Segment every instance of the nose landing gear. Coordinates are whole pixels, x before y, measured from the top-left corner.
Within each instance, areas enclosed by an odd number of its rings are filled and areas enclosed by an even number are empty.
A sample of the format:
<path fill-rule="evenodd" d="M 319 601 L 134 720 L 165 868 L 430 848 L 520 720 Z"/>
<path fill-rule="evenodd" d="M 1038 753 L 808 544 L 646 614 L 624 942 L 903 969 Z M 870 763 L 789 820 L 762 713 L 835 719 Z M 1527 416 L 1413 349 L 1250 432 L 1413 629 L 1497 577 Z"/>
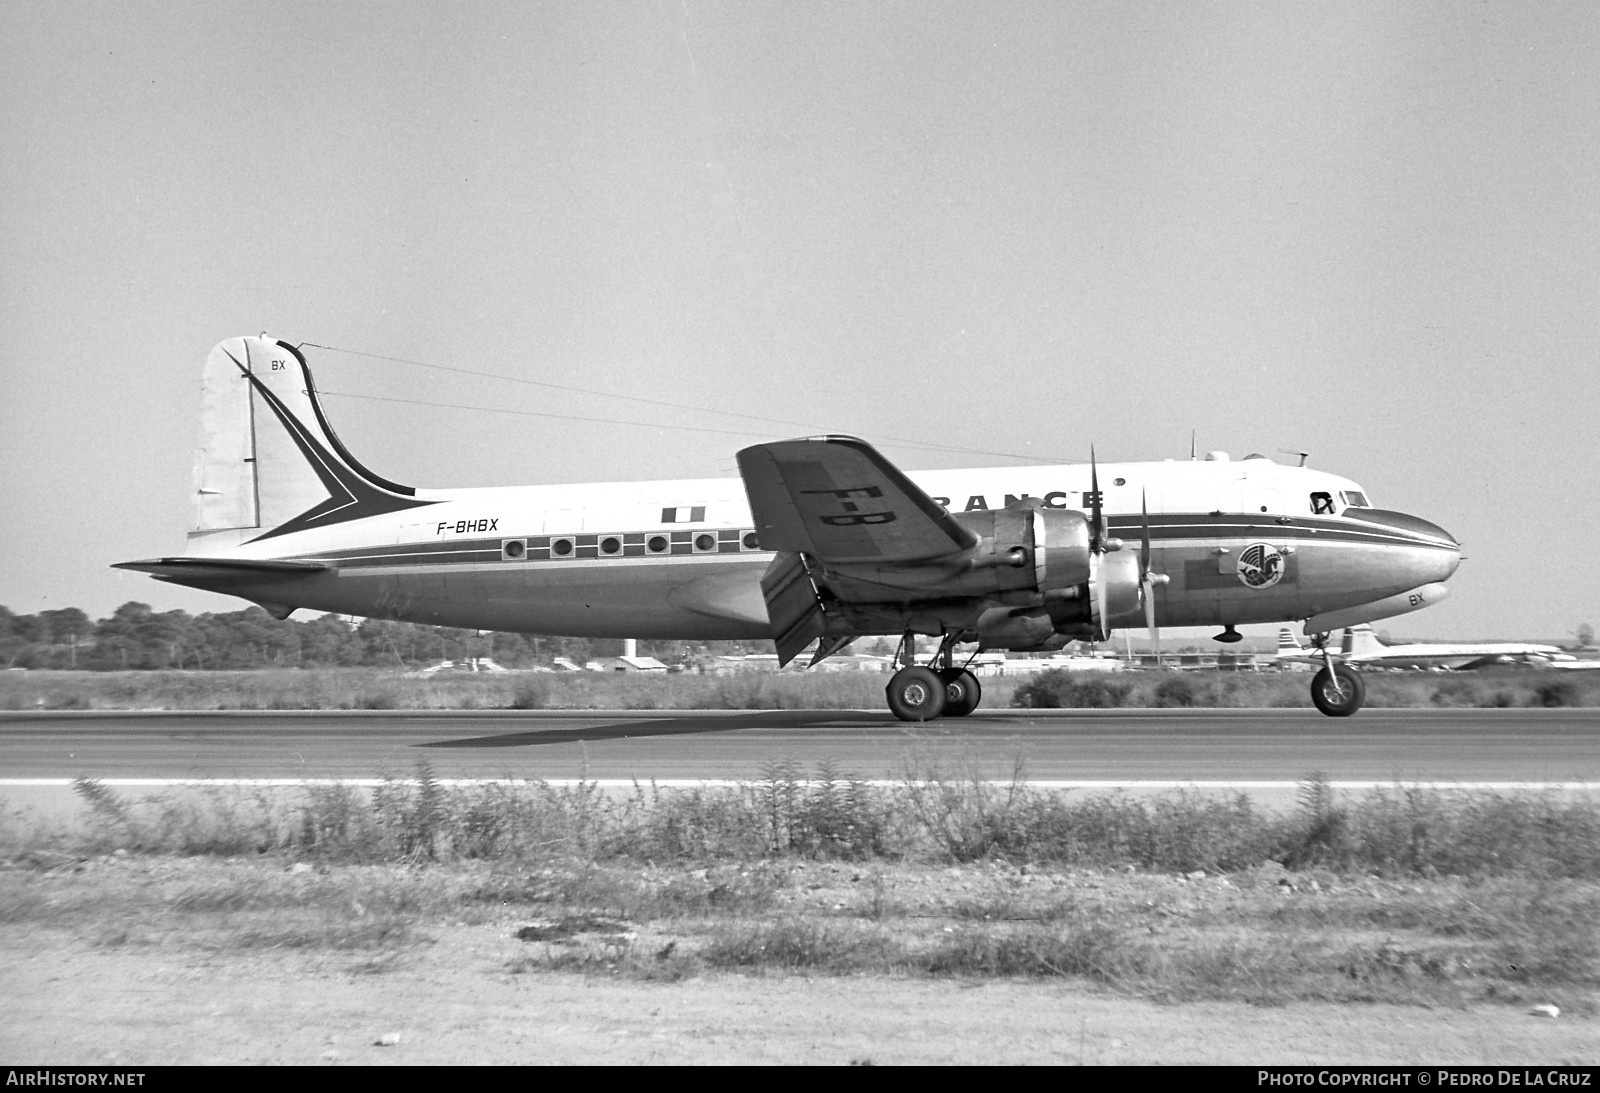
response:
<path fill-rule="evenodd" d="M 1346 717 L 1353 714 L 1363 706 L 1365 695 L 1364 682 L 1359 674 L 1347 666 L 1334 660 L 1329 647 L 1329 634 L 1323 633 L 1312 636 L 1313 644 L 1321 653 L 1325 665 L 1313 677 L 1311 688 L 1312 701 L 1321 713 L 1331 717 Z"/>

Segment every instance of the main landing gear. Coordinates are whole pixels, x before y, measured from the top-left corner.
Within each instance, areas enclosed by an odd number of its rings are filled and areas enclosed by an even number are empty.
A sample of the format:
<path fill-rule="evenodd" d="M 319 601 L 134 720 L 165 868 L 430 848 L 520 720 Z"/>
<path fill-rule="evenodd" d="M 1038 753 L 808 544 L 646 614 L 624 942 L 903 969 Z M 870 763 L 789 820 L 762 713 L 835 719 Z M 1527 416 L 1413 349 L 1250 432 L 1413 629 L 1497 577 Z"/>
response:
<path fill-rule="evenodd" d="M 1313 644 L 1321 653 L 1325 666 L 1314 675 L 1311 686 L 1311 696 L 1314 704 L 1325 715 L 1332 717 L 1348 717 L 1363 706 L 1365 695 L 1364 682 L 1359 674 L 1347 666 L 1334 660 L 1329 648 L 1329 635 L 1325 633 L 1313 636 Z"/>
<path fill-rule="evenodd" d="M 929 666 L 915 665 L 915 635 L 908 631 L 903 637 L 893 661 L 898 667 L 885 690 L 889 709 L 901 720 L 911 722 L 929 721 L 941 716 L 960 717 L 971 713 L 980 705 L 982 690 L 979 681 L 965 666 L 958 667 L 953 663 L 957 632 L 945 633 Z"/>

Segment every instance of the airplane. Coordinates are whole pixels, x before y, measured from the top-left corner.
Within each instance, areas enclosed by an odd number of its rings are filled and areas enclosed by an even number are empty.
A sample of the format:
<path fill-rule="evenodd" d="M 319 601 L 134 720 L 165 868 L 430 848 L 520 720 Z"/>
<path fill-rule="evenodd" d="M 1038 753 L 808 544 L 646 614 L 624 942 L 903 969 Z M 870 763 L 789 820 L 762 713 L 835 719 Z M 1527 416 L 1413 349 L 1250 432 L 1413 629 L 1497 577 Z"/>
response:
<path fill-rule="evenodd" d="M 1034 467 L 904 472 L 860 438 L 827 434 L 758 444 L 736 453 L 741 478 L 599 483 L 435 490 L 401 485 L 366 468 L 339 441 L 324 411 L 307 360 L 295 345 L 265 336 L 224 340 L 206 358 L 186 553 L 116 564 L 161 580 L 250 600 L 282 619 L 298 608 L 466 628 L 595 637 L 697 640 L 770 638 L 783 665 L 814 646 L 811 666 L 867 635 L 899 636 L 886 702 L 906 722 L 970 714 L 981 702 L 981 685 L 957 656 L 957 644 L 977 642 L 979 650 L 1050 651 L 1078 639 L 1106 640 L 1117 626 L 1223 626 L 1215 640 L 1236 643 L 1240 624 L 1299 620 L 1321 645 L 1324 667 L 1312 681 L 1313 702 L 1330 717 L 1354 714 L 1365 698 L 1360 676 L 1335 660 L 1325 638 L 1334 629 L 1421 609 L 1442 599 L 1461 558 L 1459 543 L 1442 528 L 1413 515 L 1372 507 L 1363 488 L 1346 478 L 1253 455 L 1235 462 L 1219 451 L 1202 460 L 1098 464 Z M 921 636 L 934 638 L 933 652 L 918 661 Z"/>
<path fill-rule="evenodd" d="M 1309 650 L 1302 646 L 1296 638 L 1291 627 L 1280 627 L 1277 646 L 1272 663 L 1278 667 L 1291 668 L 1301 665 L 1320 664 L 1323 658 L 1315 649 Z"/>
<path fill-rule="evenodd" d="M 1428 668 L 1467 670 L 1497 665 L 1516 664 L 1551 666 L 1563 662 L 1576 662 L 1577 658 L 1555 646 L 1525 643 L 1479 643 L 1457 644 L 1417 643 L 1401 645 L 1386 645 L 1379 641 L 1369 625 L 1362 624 L 1347 628 L 1341 647 L 1341 659 L 1348 664 L 1382 667 L 1423 669 Z"/>

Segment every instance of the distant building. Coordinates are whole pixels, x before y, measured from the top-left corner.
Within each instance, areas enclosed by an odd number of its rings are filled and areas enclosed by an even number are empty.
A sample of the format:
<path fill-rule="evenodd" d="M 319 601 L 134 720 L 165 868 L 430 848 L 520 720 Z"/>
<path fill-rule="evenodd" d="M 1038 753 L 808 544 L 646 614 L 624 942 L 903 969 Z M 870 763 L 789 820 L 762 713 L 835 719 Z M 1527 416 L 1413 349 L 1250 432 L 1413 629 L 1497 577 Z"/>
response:
<path fill-rule="evenodd" d="M 459 660 L 445 660 L 411 674 L 420 677 L 443 673 L 485 672 L 492 673 L 502 673 L 510 671 L 486 656 Z"/>
<path fill-rule="evenodd" d="M 665 672 L 669 670 L 668 666 L 654 657 L 621 655 L 621 656 L 595 658 L 584 665 L 585 670 L 601 672 Z"/>

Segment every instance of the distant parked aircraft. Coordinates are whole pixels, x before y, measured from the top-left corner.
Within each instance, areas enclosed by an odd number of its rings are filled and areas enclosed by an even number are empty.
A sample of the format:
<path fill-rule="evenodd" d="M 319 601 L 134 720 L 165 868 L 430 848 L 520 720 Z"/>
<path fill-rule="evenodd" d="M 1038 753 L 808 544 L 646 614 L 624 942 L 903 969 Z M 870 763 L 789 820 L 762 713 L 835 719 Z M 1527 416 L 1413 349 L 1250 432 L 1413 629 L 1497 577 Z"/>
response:
<path fill-rule="evenodd" d="M 1279 631 L 1278 645 L 1273 660 L 1274 665 L 1280 667 L 1291 667 L 1301 665 L 1323 665 L 1323 654 L 1317 649 L 1307 649 L 1301 646 L 1290 627 L 1282 627 Z"/>
<path fill-rule="evenodd" d="M 1379 641 L 1368 624 L 1348 627 L 1341 648 L 1341 658 L 1350 665 L 1404 668 L 1441 668 L 1464 670 L 1503 664 L 1522 664 L 1542 667 L 1577 661 L 1575 657 L 1552 645 L 1524 643 L 1417 643 L 1389 646 Z"/>

